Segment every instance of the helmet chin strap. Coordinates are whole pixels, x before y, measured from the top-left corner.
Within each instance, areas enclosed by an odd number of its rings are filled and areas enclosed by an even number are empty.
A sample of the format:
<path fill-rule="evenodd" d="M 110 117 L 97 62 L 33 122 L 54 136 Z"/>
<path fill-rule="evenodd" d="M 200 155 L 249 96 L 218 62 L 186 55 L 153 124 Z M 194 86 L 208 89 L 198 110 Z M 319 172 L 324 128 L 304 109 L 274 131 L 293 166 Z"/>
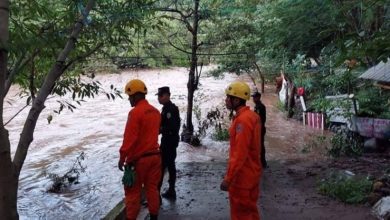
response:
<path fill-rule="evenodd" d="M 235 106 L 233 106 L 233 100 L 232 102 L 233 98 L 232 96 L 229 96 L 229 101 L 231 105 L 231 107 L 229 115 L 229 119 L 232 120 L 234 115 Z"/>
<path fill-rule="evenodd" d="M 233 109 L 230 110 L 229 119 L 232 120 L 234 115 Z"/>

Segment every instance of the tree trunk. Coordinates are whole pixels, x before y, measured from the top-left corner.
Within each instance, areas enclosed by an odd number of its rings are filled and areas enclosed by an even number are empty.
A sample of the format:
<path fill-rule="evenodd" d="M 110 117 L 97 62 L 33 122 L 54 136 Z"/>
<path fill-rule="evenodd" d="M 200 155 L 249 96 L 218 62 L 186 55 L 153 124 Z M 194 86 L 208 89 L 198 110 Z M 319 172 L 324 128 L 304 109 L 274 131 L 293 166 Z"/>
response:
<path fill-rule="evenodd" d="M 186 131 L 183 132 L 186 137 L 183 137 L 183 141 L 188 142 L 190 141 L 193 134 L 193 129 L 194 131 L 192 120 L 193 107 L 193 103 L 194 93 L 197 87 L 196 81 L 197 82 L 199 81 L 195 79 L 195 73 L 197 66 L 197 51 L 198 47 L 197 38 L 199 18 L 198 10 L 199 6 L 199 0 L 194 0 L 195 4 L 194 11 L 194 17 L 192 31 L 191 33 L 192 35 L 191 59 L 189 75 L 187 86 L 188 92 L 188 99 L 186 125 Z"/>
<path fill-rule="evenodd" d="M 2 219 L 13 220 L 19 218 L 17 211 L 17 197 L 18 181 L 18 177 L 15 172 L 14 166 L 11 160 L 9 139 L 8 135 L 8 131 L 2 127 L 0 131 L 0 141 L 1 145 L 0 152 L 0 171 L 1 175 L 0 176 L 0 215 Z"/>
<path fill-rule="evenodd" d="M 84 17 L 80 17 L 78 21 L 75 24 L 72 32 L 64 48 L 60 53 L 55 64 L 54 64 L 41 87 L 37 96 L 33 103 L 28 115 L 22 131 L 18 146 L 15 154 L 14 161 L 13 161 L 16 167 L 16 171 L 18 176 L 23 165 L 28 149 L 30 145 L 33 140 L 33 133 L 35 129 L 36 123 L 41 112 L 45 108 L 44 104 L 53 87 L 55 83 L 64 72 L 65 62 L 69 54 L 75 47 L 76 42 L 79 35 L 83 27 L 83 23 Z M 85 14 L 83 13 L 84 16 L 88 16 L 89 13 L 93 6 L 95 2 L 94 0 L 89 0 L 85 9 Z"/>
<path fill-rule="evenodd" d="M 258 66 L 256 62 L 254 62 L 254 64 L 259 74 L 261 81 L 261 93 L 264 93 L 265 79 L 264 75 L 261 71 L 260 67 Z"/>
<path fill-rule="evenodd" d="M 291 82 L 290 81 L 288 85 L 289 85 L 287 90 L 290 92 L 288 92 L 287 109 L 287 117 L 290 118 L 293 116 L 294 112 L 293 113 L 293 108 L 295 104 L 295 87 L 293 83 Z"/>
<path fill-rule="evenodd" d="M 8 29 L 9 23 L 9 1 L 7 0 L 0 0 L 0 127 L 3 128 L 3 103 L 5 95 L 4 90 L 5 83 L 7 71 L 7 67 L 8 47 L 9 33 Z M 2 148 L 2 145 L 0 145 L 0 148 Z"/>
<path fill-rule="evenodd" d="M 262 73 L 260 77 L 261 79 L 261 93 L 264 93 L 265 89 L 264 90 L 265 84 L 265 79 L 263 74 Z"/>
<path fill-rule="evenodd" d="M 5 95 L 5 81 L 7 70 L 7 52 L 6 47 L 8 40 L 8 23 L 9 13 L 8 9 L 9 3 L 7 0 L 0 0 L 0 92 L 1 99 L 0 106 L 1 115 L 0 120 L 0 185 L 0 215 L 2 219 L 18 219 L 17 206 L 17 195 L 19 175 L 26 157 L 30 145 L 33 140 L 33 135 L 37 121 L 41 112 L 44 108 L 44 104 L 55 83 L 65 70 L 65 62 L 70 52 L 74 49 L 76 41 L 83 26 L 84 16 L 88 16 L 89 12 L 92 8 L 95 2 L 94 0 L 89 0 L 82 15 L 75 24 L 72 32 L 64 48 L 59 55 L 55 63 L 46 77 L 44 82 L 36 98 L 33 103 L 26 120 L 23 128 L 15 155 L 14 160 L 11 162 L 10 146 L 8 134 L 3 125 L 3 102 Z"/>
<path fill-rule="evenodd" d="M 1 219 L 13 220 L 19 218 L 17 211 L 17 191 L 18 185 L 17 176 L 14 171 L 14 166 L 11 160 L 10 147 L 8 132 L 4 127 L 3 116 L 3 104 L 6 93 L 4 92 L 7 70 L 7 66 L 9 31 L 8 29 L 9 25 L 9 0 L 0 0 L 0 213 Z"/>

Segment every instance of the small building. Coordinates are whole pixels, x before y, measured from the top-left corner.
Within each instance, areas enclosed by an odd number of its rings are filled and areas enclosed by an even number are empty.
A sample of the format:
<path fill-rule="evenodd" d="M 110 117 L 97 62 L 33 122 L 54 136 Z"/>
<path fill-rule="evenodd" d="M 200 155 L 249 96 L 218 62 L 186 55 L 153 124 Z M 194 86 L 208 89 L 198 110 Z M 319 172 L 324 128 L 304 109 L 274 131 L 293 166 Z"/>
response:
<path fill-rule="evenodd" d="M 387 139 L 388 131 L 390 127 L 390 120 L 386 119 L 373 118 L 369 118 L 355 117 L 353 123 L 355 126 L 355 130 L 359 132 L 361 136 L 368 137 L 383 138 Z M 375 85 L 383 89 L 390 91 L 390 58 L 385 62 L 381 61 L 380 63 L 370 68 L 359 77 L 359 78 L 371 80 L 375 81 Z"/>
<path fill-rule="evenodd" d="M 386 63 L 382 61 L 378 64 L 370 68 L 359 77 L 359 78 L 372 80 L 375 81 L 375 85 L 381 88 L 388 90 L 390 90 L 390 59 L 388 59 Z"/>

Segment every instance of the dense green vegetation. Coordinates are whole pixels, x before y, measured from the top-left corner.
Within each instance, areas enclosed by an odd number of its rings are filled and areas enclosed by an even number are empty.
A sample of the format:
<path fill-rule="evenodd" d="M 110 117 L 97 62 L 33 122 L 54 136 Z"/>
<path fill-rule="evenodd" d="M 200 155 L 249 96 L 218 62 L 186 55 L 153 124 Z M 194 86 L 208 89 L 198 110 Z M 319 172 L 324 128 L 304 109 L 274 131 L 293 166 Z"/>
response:
<path fill-rule="evenodd" d="M 327 95 L 349 94 L 354 93 L 361 105 L 360 115 L 387 118 L 390 110 L 389 93 L 373 86 L 371 81 L 357 79 L 366 69 L 382 61 L 386 61 L 390 54 L 390 44 L 388 40 L 390 36 L 389 7 L 388 1 L 323 1 L 301 0 L 295 1 L 282 0 L 278 1 L 268 1 L 258 4 L 255 13 L 243 13 L 228 19 L 221 19 L 220 24 L 223 28 L 215 28 L 216 36 L 222 36 L 228 40 L 226 46 L 219 44 L 226 51 L 251 51 L 244 61 L 236 59 L 235 62 L 224 58 L 221 63 L 228 71 L 237 68 L 247 71 L 256 70 L 248 63 L 255 61 L 267 75 L 276 74 L 281 70 L 294 80 L 295 85 L 305 87 L 308 96 L 307 98 L 312 101 L 309 107 L 316 111 L 323 111 L 333 106 L 323 98 Z M 242 28 L 246 31 L 251 30 L 249 34 L 240 34 Z"/>
<path fill-rule="evenodd" d="M 265 78 L 271 80 L 282 71 L 293 80 L 296 87 L 304 87 L 311 102 L 309 107 L 316 111 L 324 111 L 332 105 L 323 98 L 327 95 L 333 95 L 354 93 L 361 104 L 360 115 L 386 118 L 390 117 L 389 93 L 373 86 L 371 81 L 363 80 L 358 78 L 366 69 L 382 61 L 386 61 L 390 54 L 390 34 L 389 3 L 385 0 L 350 1 L 324 0 L 257 0 L 247 1 L 199 0 L 201 21 L 198 29 L 198 65 L 213 63 L 220 67 L 211 74 L 218 75 L 226 71 L 238 74 L 249 73 L 255 78 Z M 78 65 L 76 61 L 88 59 L 91 64 L 112 62 L 121 68 L 143 66 L 157 67 L 190 66 L 191 36 L 181 18 L 173 16 L 174 12 L 165 9 L 174 7 L 191 16 L 194 0 L 180 1 L 171 0 L 162 2 L 156 1 L 143 3 L 136 1 L 99 1 L 97 8 L 86 20 L 89 28 L 78 41 L 78 46 L 69 58 L 69 73 L 63 79 L 82 73 L 90 72 L 90 65 Z M 19 2 L 11 5 L 12 16 L 10 21 L 11 45 L 9 61 L 15 76 L 15 81 L 25 87 L 28 95 L 34 94 L 44 78 L 45 73 L 52 63 L 53 54 L 60 48 L 67 37 L 67 28 L 73 20 L 73 15 L 82 12 L 82 1 L 63 1 L 49 5 L 44 0 L 30 3 Z M 75 82 L 68 89 L 77 94 L 82 84 Z M 188 17 L 189 24 L 194 20 Z M 62 95 L 57 89 L 54 93 Z"/>
<path fill-rule="evenodd" d="M 294 81 L 296 87 L 304 87 L 310 103 L 309 108 L 315 111 L 324 111 L 332 107 L 332 103 L 327 102 L 324 97 L 329 95 L 354 94 L 360 103 L 360 115 L 374 117 L 389 118 L 390 113 L 389 92 L 373 86 L 374 82 L 358 78 L 364 71 L 382 61 L 386 62 L 390 54 L 390 19 L 389 2 L 385 0 L 350 1 L 326 0 L 260 0 L 246 1 L 205 0 L 199 1 L 202 20 L 199 24 L 198 39 L 199 44 L 198 55 L 198 65 L 211 63 L 218 64 L 219 68 L 211 73 L 217 76 L 223 72 L 248 73 L 257 79 L 271 80 L 282 72 Z M 160 10 L 162 5 L 168 6 L 169 3 L 158 3 L 151 7 L 156 7 L 154 19 L 158 19 L 159 28 L 145 30 L 145 34 L 138 35 L 132 50 L 128 50 L 125 56 L 132 57 L 143 57 L 143 62 L 149 66 L 189 66 L 189 53 L 191 46 L 191 37 L 181 19 L 172 19 L 168 12 Z M 191 12 L 192 0 L 176 2 L 185 12 Z M 169 1 L 171 6 L 176 1 Z"/>
<path fill-rule="evenodd" d="M 98 1 L 95 7 L 87 17 L 83 19 L 84 31 L 77 39 L 77 45 L 67 58 L 63 68 L 66 72 L 59 80 L 52 91 L 52 95 L 63 96 L 68 93 L 73 93 L 74 103 L 62 103 L 58 112 L 64 108 L 74 109 L 74 104 L 79 104 L 86 97 L 91 97 L 100 92 L 106 93 L 111 99 L 120 94 L 114 87 L 109 91 L 103 90 L 97 82 L 93 80 L 96 67 L 100 68 L 97 64 L 106 63 L 105 67 L 110 66 L 105 59 L 114 60 L 115 56 L 120 56 L 123 48 L 130 50 L 129 44 L 134 42 L 135 36 L 147 27 L 152 29 L 156 26 L 150 23 L 146 24 L 145 19 L 151 18 L 152 12 L 149 8 L 150 4 L 146 1 Z M 84 13 L 86 1 L 43 1 L 18 1 L 10 5 L 10 19 L 9 28 L 10 34 L 8 63 L 9 81 L 19 84 L 24 89 L 23 94 L 29 96 L 29 101 L 35 98 L 41 85 L 55 61 L 57 55 L 65 45 L 70 35 L 76 18 Z M 79 78 L 80 74 L 87 77 Z"/>

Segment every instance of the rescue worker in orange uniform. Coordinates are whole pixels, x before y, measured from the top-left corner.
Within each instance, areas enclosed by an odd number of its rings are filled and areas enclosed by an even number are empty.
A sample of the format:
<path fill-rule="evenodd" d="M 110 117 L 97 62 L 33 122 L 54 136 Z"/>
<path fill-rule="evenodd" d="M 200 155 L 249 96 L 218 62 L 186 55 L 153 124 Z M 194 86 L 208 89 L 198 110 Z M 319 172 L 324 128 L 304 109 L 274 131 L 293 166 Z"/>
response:
<path fill-rule="evenodd" d="M 126 212 L 127 219 L 131 220 L 135 220 L 139 214 L 141 203 L 141 192 L 143 186 L 146 193 L 146 197 L 148 204 L 150 219 L 157 220 L 160 204 L 160 198 L 158 186 L 161 178 L 161 155 L 159 149 L 158 138 L 161 118 L 160 113 L 156 108 L 149 104 L 145 97 L 147 93 L 147 88 L 141 80 L 135 79 L 128 82 L 125 87 L 125 92 L 129 97 L 130 104 L 134 108 L 129 112 L 126 127 L 125 127 L 123 143 L 120 149 L 120 158 L 118 163 L 118 167 L 122 172 L 124 167 L 131 165 L 135 173 L 135 179 L 131 186 L 124 184 Z"/>
<path fill-rule="evenodd" d="M 261 118 L 246 105 L 246 101 L 250 99 L 250 88 L 245 82 L 232 82 L 225 91 L 227 96 L 225 100 L 226 107 L 232 111 L 236 112 L 229 130 L 230 138 L 229 158 L 227 171 L 223 180 L 220 186 L 221 190 L 228 191 L 229 195 L 230 209 L 231 220 L 259 220 L 260 216 L 257 204 L 260 192 L 259 188 L 262 169 L 260 160 L 261 126 Z"/>

